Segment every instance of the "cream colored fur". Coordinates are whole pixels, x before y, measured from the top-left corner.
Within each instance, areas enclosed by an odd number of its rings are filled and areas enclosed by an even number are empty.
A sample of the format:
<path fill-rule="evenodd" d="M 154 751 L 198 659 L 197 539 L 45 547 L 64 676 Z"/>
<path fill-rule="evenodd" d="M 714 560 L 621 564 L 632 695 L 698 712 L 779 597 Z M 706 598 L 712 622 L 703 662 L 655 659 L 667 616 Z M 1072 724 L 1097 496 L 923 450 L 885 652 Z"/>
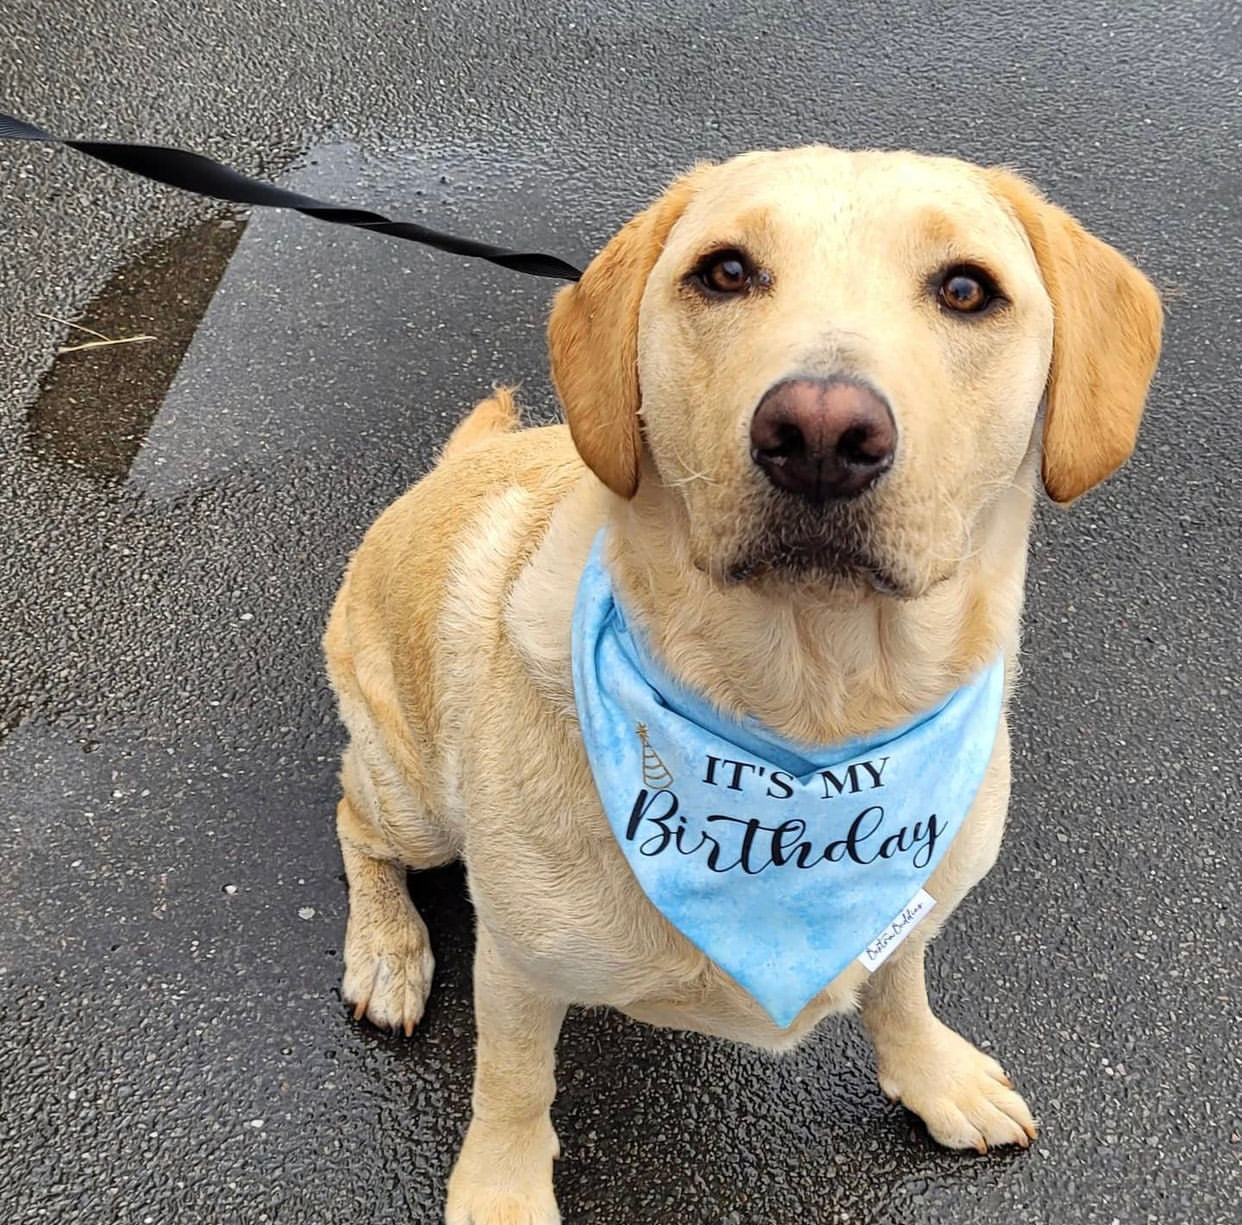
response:
<path fill-rule="evenodd" d="M 1008 731 L 1002 726 L 982 790 L 929 885 L 937 910 L 876 974 L 849 968 L 784 1030 L 662 918 L 641 893 L 608 829 L 578 736 L 570 674 L 570 621 L 577 580 L 595 533 L 609 526 L 609 561 L 627 608 L 670 669 L 712 700 L 801 740 L 829 742 L 891 726 L 939 701 L 999 651 L 1015 677 L 1027 536 L 1039 470 L 1052 495 L 1066 501 L 1105 477 L 1129 453 L 1159 344 L 1160 304 L 1138 272 L 1013 175 L 920 156 L 810 149 L 756 154 L 692 172 L 618 234 L 577 284 L 560 293 L 549 329 L 554 371 L 570 425 L 520 431 L 511 394 L 498 391 L 459 426 L 435 469 L 379 518 L 351 563 L 324 637 L 329 669 L 349 733 L 337 821 L 350 889 L 344 993 L 361 1018 L 409 1033 L 420 1018 L 433 970 L 425 929 L 405 890 L 405 871 L 465 859 L 478 920 L 476 1007 L 479 1034 L 473 1117 L 447 1193 L 449 1225 L 551 1225 L 559 1219 L 552 1189 L 554 1046 L 568 1004 L 608 1005 L 648 1021 L 778 1049 L 796 1044 L 827 1014 L 861 1007 L 885 1092 L 921 1115 L 935 1139 L 955 1148 L 1027 1143 L 1036 1125 L 1000 1067 L 933 1017 L 923 988 L 923 947 L 997 857 L 1009 791 Z M 749 420 L 766 388 L 795 374 L 864 378 L 890 401 L 901 439 L 894 468 L 866 495 L 870 538 L 883 583 L 789 574 L 764 564 L 733 582 L 738 563 L 763 560 L 763 525 L 784 510 L 748 454 Z M 987 265 L 1010 302 L 986 321 L 947 317 L 928 284 L 936 270 L 962 260 Z M 715 304 L 688 288 L 686 274 L 707 251 L 737 246 L 772 273 L 769 291 Z"/>

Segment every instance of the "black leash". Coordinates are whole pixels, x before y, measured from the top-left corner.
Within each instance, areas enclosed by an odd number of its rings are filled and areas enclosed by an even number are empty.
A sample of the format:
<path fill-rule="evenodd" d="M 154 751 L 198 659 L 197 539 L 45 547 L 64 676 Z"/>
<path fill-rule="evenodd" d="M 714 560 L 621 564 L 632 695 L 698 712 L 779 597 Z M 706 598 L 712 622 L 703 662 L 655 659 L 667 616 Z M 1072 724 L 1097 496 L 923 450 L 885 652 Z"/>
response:
<path fill-rule="evenodd" d="M 308 196 L 249 178 L 204 156 L 175 148 L 153 145 L 69 140 L 56 137 L 11 115 L 0 113 L 0 140 L 29 141 L 64 145 L 108 164 L 173 187 L 237 203 L 295 210 L 311 217 L 421 243 L 454 254 L 483 259 L 509 269 L 535 276 L 573 281 L 581 278 L 581 270 L 555 256 L 532 252 L 520 252 L 439 232 L 415 223 L 393 220 L 369 211 L 335 206 Z"/>

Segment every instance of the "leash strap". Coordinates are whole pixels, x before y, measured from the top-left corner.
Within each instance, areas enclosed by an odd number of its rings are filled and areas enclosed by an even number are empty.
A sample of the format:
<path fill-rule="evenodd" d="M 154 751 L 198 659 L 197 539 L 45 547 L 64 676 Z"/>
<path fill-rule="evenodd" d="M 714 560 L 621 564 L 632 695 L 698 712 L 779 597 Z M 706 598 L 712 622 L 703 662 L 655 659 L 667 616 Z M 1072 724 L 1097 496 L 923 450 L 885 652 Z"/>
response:
<path fill-rule="evenodd" d="M 516 251 L 440 232 L 415 223 L 394 220 L 366 210 L 337 206 L 248 177 L 204 156 L 181 149 L 155 145 L 71 140 L 55 137 L 37 126 L 0 112 L 0 140 L 40 142 L 67 146 L 102 162 L 175 188 L 241 204 L 290 209 L 318 219 L 417 242 L 449 253 L 481 259 L 511 270 L 540 277 L 573 281 L 580 279 L 581 270 L 556 257 L 541 253 Z"/>

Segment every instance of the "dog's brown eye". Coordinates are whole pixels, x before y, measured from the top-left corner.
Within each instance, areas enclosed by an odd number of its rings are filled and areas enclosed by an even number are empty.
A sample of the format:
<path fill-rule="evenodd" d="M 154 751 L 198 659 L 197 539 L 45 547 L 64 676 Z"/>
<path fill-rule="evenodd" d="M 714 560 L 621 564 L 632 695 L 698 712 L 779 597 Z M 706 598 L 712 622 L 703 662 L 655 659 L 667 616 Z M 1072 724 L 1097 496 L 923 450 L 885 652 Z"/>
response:
<path fill-rule="evenodd" d="M 698 268 L 695 275 L 702 285 L 714 294 L 725 295 L 735 295 L 747 292 L 751 288 L 754 277 L 753 269 L 745 256 L 737 250 L 727 250 L 710 255 Z"/>
<path fill-rule="evenodd" d="M 990 277 L 980 269 L 966 265 L 952 267 L 943 275 L 939 283 L 938 296 L 940 303 L 947 309 L 956 313 L 975 314 L 985 310 L 998 296 L 997 287 Z"/>

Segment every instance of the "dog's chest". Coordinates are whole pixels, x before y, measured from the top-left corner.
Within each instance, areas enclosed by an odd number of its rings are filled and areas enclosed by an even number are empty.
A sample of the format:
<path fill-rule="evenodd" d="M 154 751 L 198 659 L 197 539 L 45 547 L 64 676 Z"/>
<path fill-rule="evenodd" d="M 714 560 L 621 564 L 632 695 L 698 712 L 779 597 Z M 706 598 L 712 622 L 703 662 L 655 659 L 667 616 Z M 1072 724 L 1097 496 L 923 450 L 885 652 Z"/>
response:
<path fill-rule="evenodd" d="M 649 900 L 634 875 L 603 812 L 582 745 L 571 723 L 563 722 L 557 732 L 547 728 L 528 739 L 511 728 L 506 744 L 514 753 L 470 755 L 465 763 L 470 817 L 467 861 L 475 909 L 508 958 L 551 996 L 588 1006 L 607 1005 L 655 1025 L 702 1032 L 772 1050 L 796 1044 L 827 1013 L 851 1007 L 866 970 L 855 963 L 819 994 L 790 1027 L 781 1028 L 757 1002 L 690 941 Z"/>

